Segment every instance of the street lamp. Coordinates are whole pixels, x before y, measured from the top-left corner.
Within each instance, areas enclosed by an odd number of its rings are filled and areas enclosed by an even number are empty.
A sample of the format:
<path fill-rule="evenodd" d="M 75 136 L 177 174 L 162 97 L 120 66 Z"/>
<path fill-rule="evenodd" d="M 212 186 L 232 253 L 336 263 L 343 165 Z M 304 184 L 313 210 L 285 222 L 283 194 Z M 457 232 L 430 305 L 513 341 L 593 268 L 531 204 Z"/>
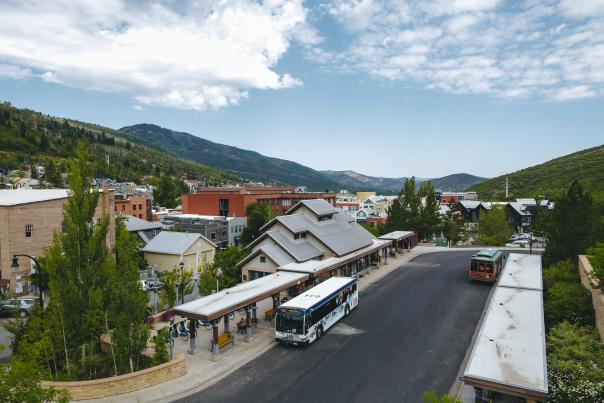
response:
<path fill-rule="evenodd" d="M 39 300 L 42 310 L 44 306 L 43 303 L 43 295 L 42 274 L 42 270 L 41 266 L 37 260 L 33 257 L 25 254 L 14 254 L 12 260 L 11 269 L 16 272 L 19 268 L 18 257 L 26 257 L 30 259 L 35 263 L 36 271 L 36 276 L 38 281 L 39 295 Z"/>
<path fill-rule="evenodd" d="M 184 304 L 184 288 L 185 288 L 183 275 L 184 273 L 184 267 L 185 265 L 184 260 L 181 256 L 181 260 L 179 263 L 180 275 L 180 279 L 178 285 L 178 291 L 180 292 L 181 296 L 181 304 Z"/>
<path fill-rule="evenodd" d="M 219 267 L 218 267 L 214 270 L 214 274 L 216 278 L 216 292 L 219 292 L 219 280 L 222 276 L 222 269 Z"/>

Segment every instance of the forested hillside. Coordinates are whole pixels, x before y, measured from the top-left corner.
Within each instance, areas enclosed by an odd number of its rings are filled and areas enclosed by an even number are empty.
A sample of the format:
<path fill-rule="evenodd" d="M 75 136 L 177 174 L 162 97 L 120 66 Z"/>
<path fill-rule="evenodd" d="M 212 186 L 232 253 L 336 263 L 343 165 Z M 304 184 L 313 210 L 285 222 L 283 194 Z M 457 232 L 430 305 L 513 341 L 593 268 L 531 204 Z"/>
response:
<path fill-rule="evenodd" d="M 256 152 L 213 142 L 185 132 L 178 132 L 150 124 L 137 124 L 137 125 L 121 128 L 120 131 L 130 135 L 173 154 L 210 166 L 224 170 L 249 180 L 296 186 L 301 185 L 307 186 L 313 190 L 322 191 L 326 189 L 334 191 L 339 189 L 340 185 L 318 171 L 295 162 L 266 156 Z"/>
<path fill-rule="evenodd" d="M 17 169 L 24 164 L 36 163 L 55 168 L 58 172 L 67 159 L 75 156 L 76 143 L 80 140 L 87 144 L 90 154 L 96 164 L 96 176 L 114 178 L 120 181 L 132 181 L 139 182 L 144 175 L 160 176 L 165 174 L 178 177 L 183 176 L 198 178 L 206 176 L 212 184 L 239 178 L 223 171 L 178 158 L 148 146 L 139 141 L 105 127 L 45 115 L 26 109 L 15 108 L 9 103 L 1 103 L 0 108 L 0 168 Z"/>
<path fill-rule="evenodd" d="M 503 199 L 505 195 L 505 181 L 507 176 L 509 182 L 509 198 L 532 197 L 539 195 L 549 197 L 567 189 L 575 179 L 579 179 L 585 189 L 595 192 L 604 192 L 604 145 L 560 157 L 538 165 L 494 178 L 480 184 L 472 186 L 469 190 L 476 190 L 482 199 Z"/>

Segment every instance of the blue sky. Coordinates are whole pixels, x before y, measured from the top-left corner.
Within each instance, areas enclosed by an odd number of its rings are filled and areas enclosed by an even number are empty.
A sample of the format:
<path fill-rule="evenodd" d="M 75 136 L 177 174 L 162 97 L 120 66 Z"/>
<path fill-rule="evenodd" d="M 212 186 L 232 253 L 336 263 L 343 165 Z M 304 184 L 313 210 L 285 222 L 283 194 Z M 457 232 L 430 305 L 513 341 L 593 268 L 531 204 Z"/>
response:
<path fill-rule="evenodd" d="M 315 169 L 353 170 L 370 175 L 437 177 L 459 171 L 491 177 L 604 143 L 604 1 L 529 0 L 521 3 L 492 0 L 403 1 L 381 2 L 367 0 L 329 2 L 267 1 L 261 4 L 242 0 L 216 4 L 179 2 L 177 9 L 159 1 L 144 6 L 113 0 L 98 6 L 95 1 L 65 2 L 3 2 L 0 6 L 0 99 L 46 113 L 117 127 L 144 122 L 184 131 L 212 140 L 303 163 Z"/>

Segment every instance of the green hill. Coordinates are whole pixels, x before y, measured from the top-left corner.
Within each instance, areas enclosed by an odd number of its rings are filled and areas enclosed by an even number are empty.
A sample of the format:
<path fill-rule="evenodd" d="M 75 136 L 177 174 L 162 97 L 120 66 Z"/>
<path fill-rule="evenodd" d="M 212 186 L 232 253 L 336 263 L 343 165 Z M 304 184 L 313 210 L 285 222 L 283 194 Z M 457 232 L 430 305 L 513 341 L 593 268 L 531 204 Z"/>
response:
<path fill-rule="evenodd" d="M 579 179 L 585 188 L 593 192 L 604 192 L 604 145 L 581 151 L 554 159 L 547 162 L 512 173 L 494 178 L 473 186 L 468 189 L 478 192 L 481 199 L 503 199 L 505 195 L 505 181 L 507 176 L 509 182 L 509 198 L 530 197 L 541 195 L 549 197 L 567 189 L 574 179 Z"/>
<path fill-rule="evenodd" d="M 193 162 L 181 159 L 149 146 L 133 138 L 109 128 L 45 115 L 26 109 L 19 109 L 6 102 L 0 105 L 0 168 L 17 169 L 23 164 L 38 163 L 46 166 L 52 161 L 53 165 L 60 166 L 69 158 L 74 157 L 76 144 L 80 139 L 87 144 L 91 157 L 96 164 L 96 176 L 114 178 L 120 181 L 131 181 L 140 182 L 145 175 L 158 176 L 165 174 L 178 177 L 183 176 L 194 178 L 206 177 L 211 184 L 240 179 L 231 174 Z"/>
<path fill-rule="evenodd" d="M 305 185 L 313 190 L 322 191 L 326 189 L 338 190 L 341 186 L 321 173 L 303 165 L 290 161 L 276 158 L 268 157 L 256 152 L 222 144 L 215 143 L 188 133 L 175 131 L 150 124 L 139 124 L 122 128 L 120 131 L 149 144 L 171 153 L 200 163 L 227 171 L 246 179 L 260 182 L 293 185 Z"/>

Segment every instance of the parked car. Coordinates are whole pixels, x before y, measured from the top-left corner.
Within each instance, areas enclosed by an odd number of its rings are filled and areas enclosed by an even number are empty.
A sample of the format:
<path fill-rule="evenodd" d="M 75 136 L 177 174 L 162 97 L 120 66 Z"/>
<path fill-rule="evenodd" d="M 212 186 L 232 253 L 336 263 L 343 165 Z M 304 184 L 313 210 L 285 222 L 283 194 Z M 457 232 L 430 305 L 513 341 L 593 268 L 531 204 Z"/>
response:
<path fill-rule="evenodd" d="M 511 237 L 510 241 L 513 242 L 521 240 L 525 240 L 530 241 L 532 238 L 532 234 L 530 233 L 523 233 L 521 234 L 516 234 Z"/>
<path fill-rule="evenodd" d="M 154 278 L 150 278 L 146 280 L 139 280 L 139 283 L 141 287 L 144 291 L 157 291 L 164 287 L 164 283 L 160 282 L 158 279 Z"/>
<path fill-rule="evenodd" d="M 0 315 L 5 316 L 13 316 L 17 315 L 21 317 L 24 317 L 30 314 L 33 309 L 34 305 L 38 302 L 37 298 L 31 297 L 22 297 L 18 298 L 14 298 L 5 300 L 0 302 Z"/>
<path fill-rule="evenodd" d="M 527 248 L 529 245 L 529 241 L 525 239 L 519 239 L 521 240 L 516 240 L 512 242 L 506 244 L 506 247 L 517 248 Z"/>

